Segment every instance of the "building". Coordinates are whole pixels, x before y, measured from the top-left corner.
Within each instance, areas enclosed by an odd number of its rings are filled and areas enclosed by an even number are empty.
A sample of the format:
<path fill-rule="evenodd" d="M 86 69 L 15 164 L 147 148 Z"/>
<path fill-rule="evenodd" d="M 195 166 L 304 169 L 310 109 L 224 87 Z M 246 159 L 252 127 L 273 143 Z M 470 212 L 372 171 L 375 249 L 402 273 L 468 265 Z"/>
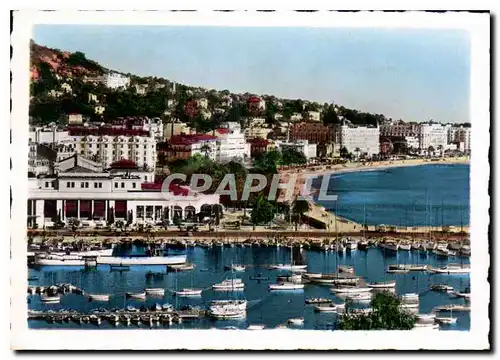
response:
<path fill-rule="evenodd" d="M 63 83 L 61 86 L 61 89 L 66 93 L 71 93 L 72 91 L 72 90 L 71 86 L 67 83 Z"/>
<path fill-rule="evenodd" d="M 268 135 L 272 130 L 268 128 L 265 118 L 257 117 L 253 117 L 248 119 L 247 127 L 244 130 L 245 137 L 248 139 L 258 138 L 262 138 L 266 139 Z"/>
<path fill-rule="evenodd" d="M 141 95 L 145 95 L 147 91 L 147 85 L 141 84 L 137 84 L 133 87 L 135 87 L 135 90 L 136 94 Z"/>
<path fill-rule="evenodd" d="M 380 126 L 380 136 L 391 138 L 389 137 L 418 137 L 420 133 L 420 125 L 415 123 L 406 123 L 400 120 L 401 121 L 396 121 L 388 123 L 382 124 Z"/>
<path fill-rule="evenodd" d="M 307 114 L 309 120 L 312 121 L 319 122 L 321 119 L 321 115 L 319 111 L 308 111 Z"/>
<path fill-rule="evenodd" d="M 457 149 L 463 152 L 471 152 L 471 127 L 465 127 L 461 126 L 459 127 L 455 126 L 451 126 L 448 130 L 448 143 L 457 144 Z"/>
<path fill-rule="evenodd" d="M 302 121 L 303 117 L 302 119 L 302 114 L 298 113 L 293 113 L 290 117 L 290 121 L 295 122 L 297 122 Z"/>
<path fill-rule="evenodd" d="M 166 141 L 171 140 L 169 139 L 173 136 L 185 134 L 190 134 L 191 131 L 189 126 L 185 123 L 181 122 L 176 122 L 172 121 L 170 122 L 165 124 L 163 128 L 164 129 L 163 138 Z"/>
<path fill-rule="evenodd" d="M 54 164 L 56 159 L 56 155 L 55 151 L 43 145 L 38 144 L 29 140 L 28 147 L 29 145 L 28 160 L 28 172 L 35 176 L 43 174 L 54 174 Z M 52 153 L 47 153 L 47 151 L 42 151 L 46 148 Z"/>
<path fill-rule="evenodd" d="M 215 194 L 209 195 L 193 192 L 189 194 L 189 188 L 176 185 L 171 185 L 166 191 L 162 191 L 162 184 L 144 180 L 139 170 L 120 169 L 104 170 L 100 164 L 93 162 L 78 155 L 75 155 L 62 161 L 58 164 L 59 171 L 57 175 L 29 179 L 27 216 L 28 228 L 34 227 L 43 228 L 52 226 L 59 221 L 68 224 L 70 219 L 78 219 L 83 227 L 103 226 L 107 223 L 113 223 L 120 220 L 130 225 L 145 223 L 155 224 L 167 221 L 171 224 L 174 218 L 189 219 L 207 207 L 219 204 L 219 196 Z"/>
<path fill-rule="evenodd" d="M 158 152 L 163 154 L 168 160 L 181 159 L 186 159 L 197 154 L 208 157 L 214 161 L 216 160 L 217 152 L 217 137 L 212 135 L 200 134 L 191 134 L 187 135 L 173 135 L 168 142 L 158 144 L 157 148 Z"/>
<path fill-rule="evenodd" d="M 247 101 L 247 105 L 249 110 L 255 112 L 264 111 L 265 109 L 265 101 L 259 97 L 257 96 L 250 96 Z"/>
<path fill-rule="evenodd" d="M 82 114 L 69 114 L 68 117 L 68 124 L 75 125 L 79 125 L 83 124 L 83 118 Z"/>
<path fill-rule="evenodd" d="M 302 122 L 298 123 L 290 124 L 290 140 L 307 140 L 311 143 L 316 144 L 322 143 L 335 142 L 335 131 L 334 127 L 330 126 L 326 126 L 320 123 L 314 122 Z"/>
<path fill-rule="evenodd" d="M 103 76 L 102 81 L 105 86 L 112 89 L 127 88 L 129 87 L 130 83 L 130 78 L 124 75 L 117 73 L 108 73 Z"/>
<path fill-rule="evenodd" d="M 251 156 L 251 147 L 249 143 L 247 143 L 245 135 L 241 131 L 239 123 L 233 122 L 226 122 L 223 128 L 215 129 L 214 134 L 217 138 L 216 147 L 217 145 L 216 152 L 215 161 L 220 162 L 227 162 L 232 160 L 249 161 Z"/>
<path fill-rule="evenodd" d="M 63 149 L 71 148 L 79 155 L 90 159 L 94 159 L 99 162 L 105 167 L 110 165 L 114 162 L 123 159 L 128 159 L 135 162 L 138 166 L 154 171 L 156 164 L 156 140 L 151 133 L 143 130 L 128 129 L 105 127 L 69 127 L 68 130 L 71 137 L 71 141 L 66 142 Z"/>
<path fill-rule="evenodd" d="M 348 152 L 359 156 L 363 155 L 368 156 L 372 156 L 379 153 L 380 149 L 380 132 L 378 127 L 374 126 L 358 126 L 350 124 L 345 124 L 337 127 L 337 136 L 340 146 L 346 148 Z"/>
<path fill-rule="evenodd" d="M 29 141 L 38 144 L 42 144 L 59 143 L 70 139 L 69 131 L 59 129 L 56 125 L 50 125 L 52 126 L 38 127 L 31 127 L 29 133 Z"/>
<path fill-rule="evenodd" d="M 444 150 L 448 142 L 448 134 L 447 130 L 445 126 L 439 123 L 425 123 L 420 125 L 419 140 L 419 148 L 424 152 L 428 151 L 432 147 L 436 151 L 440 150 Z"/>
<path fill-rule="evenodd" d="M 260 154 L 268 151 L 269 143 L 270 142 L 266 139 L 259 138 L 256 138 L 249 140 L 250 148 L 250 154 L 251 158 L 254 158 Z"/>
<path fill-rule="evenodd" d="M 275 143 L 276 148 L 278 151 L 282 151 L 286 149 L 294 149 L 299 152 L 302 152 L 305 156 L 307 160 L 317 157 L 317 144 L 311 144 L 306 140 L 286 141 L 276 140 Z"/>

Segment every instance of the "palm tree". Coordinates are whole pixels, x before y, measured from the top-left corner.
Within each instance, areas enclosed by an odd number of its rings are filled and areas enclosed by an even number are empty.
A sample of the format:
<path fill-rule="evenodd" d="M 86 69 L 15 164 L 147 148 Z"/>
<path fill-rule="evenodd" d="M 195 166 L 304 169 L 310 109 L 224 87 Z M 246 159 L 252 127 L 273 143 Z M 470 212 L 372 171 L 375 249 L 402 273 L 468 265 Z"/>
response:
<path fill-rule="evenodd" d="M 293 206 L 293 212 L 295 224 L 295 231 L 297 231 L 298 225 L 298 224 L 301 220 L 304 214 L 310 210 L 310 205 L 308 201 L 307 200 L 299 199 L 298 198 L 294 201 Z"/>
<path fill-rule="evenodd" d="M 356 158 L 359 159 L 360 153 L 361 151 L 359 147 L 356 147 L 354 151 L 356 155 Z"/>

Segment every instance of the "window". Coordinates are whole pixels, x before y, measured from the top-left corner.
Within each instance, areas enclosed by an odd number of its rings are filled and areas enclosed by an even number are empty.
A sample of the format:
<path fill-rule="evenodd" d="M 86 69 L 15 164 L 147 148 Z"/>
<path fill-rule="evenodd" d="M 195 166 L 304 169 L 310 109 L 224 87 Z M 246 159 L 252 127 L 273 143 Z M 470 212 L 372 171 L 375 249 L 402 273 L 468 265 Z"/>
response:
<path fill-rule="evenodd" d="M 102 183 L 99 183 L 99 188 L 102 188 Z"/>
<path fill-rule="evenodd" d="M 104 148 L 107 148 L 108 146 L 108 144 L 104 144 Z"/>
<path fill-rule="evenodd" d="M 97 183 L 94 182 L 94 188 L 97 188 Z"/>
<path fill-rule="evenodd" d="M 79 187 L 84 188 L 84 182 L 81 182 L 81 186 Z"/>
<path fill-rule="evenodd" d="M 125 187 L 125 183 L 123 181 L 121 184 L 121 188 L 124 188 Z"/>
<path fill-rule="evenodd" d="M 136 188 L 136 183 L 134 183 L 136 182 L 132 183 L 132 187 L 135 188 Z"/>
<path fill-rule="evenodd" d="M 45 182 L 45 186 L 46 188 L 49 187 L 49 183 L 47 182 Z"/>
<path fill-rule="evenodd" d="M 75 188 L 75 182 L 71 182 L 71 187 L 74 188 Z"/>
<path fill-rule="evenodd" d="M 87 182 L 85 182 L 85 188 L 89 188 L 89 183 Z"/>
<path fill-rule="evenodd" d="M 118 188 L 118 183 L 115 183 L 115 188 Z"/>

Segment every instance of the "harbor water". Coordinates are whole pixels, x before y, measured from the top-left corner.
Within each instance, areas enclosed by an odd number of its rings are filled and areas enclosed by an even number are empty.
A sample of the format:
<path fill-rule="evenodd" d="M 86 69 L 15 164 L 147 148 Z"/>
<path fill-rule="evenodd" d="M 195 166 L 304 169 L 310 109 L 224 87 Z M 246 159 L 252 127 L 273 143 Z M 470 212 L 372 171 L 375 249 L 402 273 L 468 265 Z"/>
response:
<path fill-rule="evenodd" d="M 291 249 L 284 247 L 236 247 L 190 247 L 186 250 L 189 262 L 195 264 L 194 271 L 170 272 L 163 266 L 133 266 L 127 271 L 112 271 L 107 265 L 91 269 L 68 266 L 64 267 L 50 266 L 29 269 L 30 286 L 46 286 L 64 283 L 70 283 L 90 294 L 111 294 L 110 302 L 94 302 L 74 293 L 63 295 L 59 304 L 43 304 L 39 295 L 28 295 L 29 310 L 48 310 L 73 309 L 84 314 L 99 308 L 124 308 L 130 305 L 138 307 L 169 303 L 178 309 L 186 305 L 198 306 L 204 309 L 212 299 L 226 299 L 243 298 L 248 301 L 247 318 L 240 320 L 214 320 L 207 317 L 188 321 L 168 327 L 161 325 L 153 328 L 168 328 L 201 329 L 232 327 L 245 329 L 251 324 L 263 324 L 270 329 L 285 324 L 289 318 L 304 317 L 304 324 L 296 329 L 334 329 L 337 315 L 333 313 L 316 313 L 313 305 L 305 305 L 305 298 L 326 297 L 339 304 L 344 301 L 331 294 L 329 286 L 306 284 L 302 291 L 268 292 L 268 285 L 276 281 L 276 276 L 285 273 L 267 269 L 269 264 L 290 263 Z M 425 254 L 418 251 L 400 251 L 396 253 L 388 253 L 380 248 L 370 248 L 365 251 L 359 250 L 343 253 L 294 249 L 294 262 L 298 258 L 308 264 L 308 272 L 333 273 L 340 264 L 354 266 L 356 275 L 361 276 L 369 283 L 396 279 L 396 294 L 420 293 L 420 313 L 430 313 L 435 307 L 450 304 L 464 304 L 464 300 L 445 293 L 431 291 L 429 285 L 443 283 L 451 285 L 458 291 L 463 292 L 470 287 L 469 275 L 457 275 L 431 274 L 424 272 L 412 272 L 405 274 L 387 274 L 386 269 L 389 264 L 428 264 L 434 266 L 442 266 L 448 263 L 469 263 L 469 259 L 461 257 L 441 259 L 432 254 Z M 50 323 L 40 320 L 28 320 L 29 328 L 51 328 L 126 329 L 137 327 L 150 328 L 146 325 L 114 326 L 105 321 L 100 325 L 68 323 Z M 242 279 L 246 285 L 244 291 L 234 292 L 212 291 L 211 285 L 233 277 Z M 160 297 L 148 297 L 143 301 L 126 298 L 125 292 L 141 292 L 146 288 L 165 288 L 165 295 Z M 458 318 L 456 325 L 442 325 L 441 330 L 468 330 L 470 326 L 470 312 L 453 312 L 453 316 Z M 173 291 L 191 287 L 204 289 L 201 298 L 174 297 Z M 247 264 L 247 271 L 231 273 L 223 268 L 232 264 Z M 258 275 L 270 280 L 251 280 Z M 132 252 L 143 251 L 133 245 Z M 156 276 L 145 276 L 152 271 Z"/>
<path fill-rule="evenodd" d="M 469 224 L 470 182 L 470 166 L 466 164 L 429 164 L 418 166 L 398 167 L 382 169 L 335 174 L 331 175 L 327 194 L 338 195 L 337 203 L 329 201 L 316 201 L 321 205 L 340 216 L 362 224 L 375 225 L 380 224 L 402 226 L 465 226 Z M 313 180 L 313 187 L 320 188 L 320 180 Z"/>

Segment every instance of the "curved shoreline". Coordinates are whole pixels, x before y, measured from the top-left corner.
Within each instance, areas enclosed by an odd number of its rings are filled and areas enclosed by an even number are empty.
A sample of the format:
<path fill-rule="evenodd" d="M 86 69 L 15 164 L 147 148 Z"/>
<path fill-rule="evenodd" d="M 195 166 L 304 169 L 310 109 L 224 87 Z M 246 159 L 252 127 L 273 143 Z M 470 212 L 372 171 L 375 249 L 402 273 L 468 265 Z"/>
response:
<path fill-rule="evenodd" d="M 376 162 L 365 164 L 359 164 L 335 165 L 328 168 L 325 166 L 310 172 L 298 172 L 304 183 L 320 177 L 356 172 L 384 170 L 384 169 L 413 166 L 434 165 L 455 165 L 459 164 L 470 165 L 470 160 L 464 156 L 459 158 L 445 158 L 434 161 L 423 159 L 415 159 L 384 162 Z M 327 227 L 336 226 L 339 231 L 361 231 L 363 226 L 353 220 L 339 216 L 324 208 L 322 205 L 311 200 L 309 201 L 311 209 L 306 215 L 325 223 Z M 395 227 L 402 231 L 424 232 L 433 231 L 438 231 L 441 227 L 416 226 L 412 227 L 401 227 L 390 224 L 383 224 L 387 227 Z M 379 225 L 367 225 L 367 230 L 374 230 Z M 316 192 L 320 189 L 311 185 L 311 189 Z M 463 226 L 463 230 L 469 232 L 469 226 Z M 449 228 L 456 228 L 456 225 L 450 225 Z"/>

